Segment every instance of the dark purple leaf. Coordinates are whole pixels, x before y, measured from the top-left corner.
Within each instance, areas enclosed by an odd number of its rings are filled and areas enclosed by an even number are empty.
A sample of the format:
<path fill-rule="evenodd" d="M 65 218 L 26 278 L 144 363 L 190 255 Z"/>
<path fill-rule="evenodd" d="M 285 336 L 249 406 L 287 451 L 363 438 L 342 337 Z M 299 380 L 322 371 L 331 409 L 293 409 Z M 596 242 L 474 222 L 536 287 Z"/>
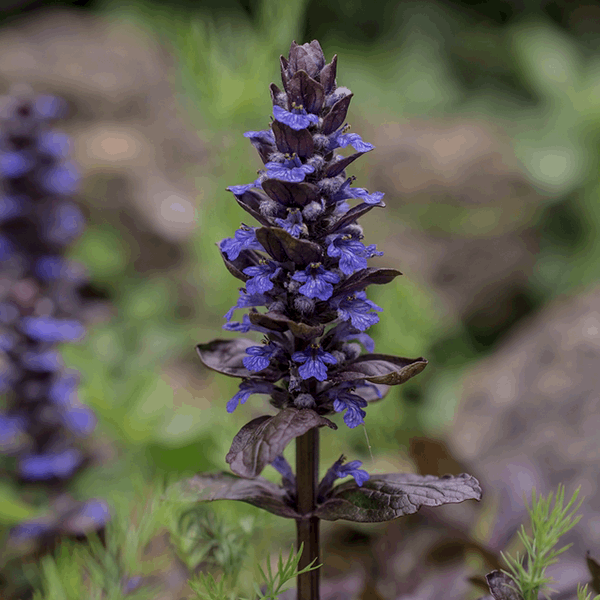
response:
<path fill-rule="evenodd" d="M 512 577 L 500 571 L 496 570 L 486 575 L 486 578 L 491 594 L 495 600 L 523 600 L 523 597 L 519 591 L 516 583 Z"/>
<path fill-rule="evenodd" d="M 338 175 L 343 172 L 346 167 L 355 160 L 364 154 L 364 152 L 358 152 L 331 164 L 325 169 L 324 177 L 334 177 Z"/>
<path fill-rule="evenodd" d="M 334 132 L 342 125 L 345 120 L 351 99 L 354 94 L 349 94 L 335 103 L 328 114 L 323 118 L 322 133 L 328 135 Z"/>
<path fill-rule="evenodd" d="M 281 90 L 280 89 L 275 83 L 271 83 L 270 86 L 270 90 L 272 101 L 273 106 L 278 105 L 277 102 L 277 97 L 281 94 Z M 283 108 L 287 110 L 287 106 L 283 107 Z"/>
<path fill-rule="evenodd" d="M 458 503 L 470 499 L 481 500 L 482 492 L 478 482 L 474 477 L 464 473 L 457 476 L 446 475 L 441 477 L 399 473 L 395 474 L 373 475 L 360 487 L 353 481 L 336 486 L 327 494 L 327 498 L 314 510 L 313 515 L 325 520 L 333 521 L 342 519 L 359 522 L 380 522 L 392 520 L 399 517 L 415 513 L 423 506 L 433 507 L 451 503 Z"/>
<path fill-rule="evenodd" d="M 314 427 L 328 426 L 333 429 L 338 429 L 334 423 L 310 409 L 299 409 L 290 407 L 283 410 L 274 416 L 261 416 L 246 424 L 235 437 L 226 459 L 233 472 L 242 477 L 253 478 L 259 475 L 266 465 L 270 464 L 276 457 L 280 455 L 291 440 L 305 433 Z"/>
<path fill-rule="evenodd" d="M 332 62 L 328 64 L 321 70 L 320 77 L 320 81 L 323 86 L 325 94 L 330 94 L 335 87 L 336 72 L 337 64 L 337 55 L 334 55 Z"/>
<path fill-rule="evenodd" d="M 294 322 L 284 315 L 273 313 L 262 314 L 257 312 L 249 312 L 250 321 L 254 324 L 274 331 L 281 332 L 288 330 L 292 332 L 294 336 L 304 340 L 312 340 L 322 335 L 324 331 L 324 325 L 318 325 L 314 326 L 303 323 Z"/>
<path fill-rule="evenodd" d="M 195 500 L 199 502 L 205 502 L 219 500 L 239 500 L 260 508 L 279 516 L 289 518 L 299 518 L 300 516 L 286 501 L 286 491 L 281 487 L 261 477 L 250 479 L 241 478 L 226 472 L 219 473 L 199 474 L 176 484 L 177 490 L 185 500 Z"/>
<path fill-rule="evenodd" d="M 300 70 L 304 70 L 312 77 L 316 76 L 325 65 L 325 59 L 319 43 L 316 39 L 307 44 L 299 45 L 293 40 L 289 55 L 289 69 L 294 73 Z"/>
<path fill-rule="evenodd" d="M 219 250 L 222 258 L 228 271 L 236 278 L 244 282 L 251 278 L 242 272 L 247 267 L 259 265 L 261 256 L 253 250 L 244 249 L 240 251 L 240 253 L 234 261 L 230 261 L 220 249 Z"/>
<path fill-rule="evenodd" d="M 278 121 L 274 121 L 271 126 L 276 142 L 278 150 L 283 153 L 291 154 L 296 153 L 299 157 L 304 158 L 311 156 L 314 150 L 313 140 L 311 134 L 305 129 L 295 130 L 285 124 Z"/>
<path fill-rule="evenodd" d="M 395 269 L 385 268 L 370 268 L 360 270 L 349 277 L 345 282 L 336 289 L 335 296 L 348 295 L 357 291 L 361 291 L 367 286 L 373 284 L 380 285 L 389 283 L 396 277 L 403 274 Z"/>
<path fill-rule="evenodd" d="M 248 356 L 245 349 L 256 345 L 255 341 L 245 338 L 237 338 L 230 340 L 224 340 L 220 339 L 214 340 L 206 344 L 200 344 L 195 347 L 201 360 L 208 368 L 215 371 L 233 377 L 247 378 L 253 374 L 243 365 L 243 359 Z M 275 381 L 280 378 L 279 372 L 270 367 L 261 372 L 261 378 L 271 381 Z"/>
<path fill-rule="evenodd" d="M 600 593 L 600 563 L 592 557 L 588 549 L 586 556 L 586 562 L 592 578 L 590 585 L 595 593 Z"/>
<path fill-rule="evenodd" d="M 330 379 L 335 382 L 358 380 L 364 380 L 374 383 L 388 385 L 401 385 L 424 370 L 429 361 L 421 357 L 412 359 L 382 354 L 364 354 L 351 363 L 346 363 L 343 370 L 333 373 Z"/>
<path fill-rule="evenodd" d="M 293 261 L 297 265 L 307 265 L 313 262 L 319 262 L 322 257 L 322 250 L 319 245 L 311 241 L 298 239 L 293 237 L 283 229 L 271 227 L 264 227 L 256 230 L 256 236 L 258 240 L 268 253 L 278 262 L 285 262 L 289 260 Z"/>
<path fill-rule="evenodd" d="M 301 70 L 295 73 L 293 77 L 288 82 L 288 96 L 291 102 L 295 102 L 296 105 L 302 105 L 309 113 L 318 114 L 323 106 L 324 98 L 324 89 L 322 85 L 310 77 L 306 71 Z"/>
<path fill-rule="evenodd" d="M 332 233 L 340 230 L 352 223 L 374 208 L 379 207 L 383 208 L 386 204 L 382 203 L 378 205 L 363 203 L 356 206 L 351 209 L 334 223 L 329 229 L 327 233 Z"/>
<path fill-rule="evenodd" d="M 240 195 L 235 195 L 236 200 L 241 207 L 263 225 L 268 226 L 270 225 L 270 221 L 260 212 L 260 205 L 261 201 L 268 200 L 268 196 L 260 190 L 256 189 L 251 189 Z"/>
<path fill-rule="evenodd" d="M 289 64 L 287 59 L 281 54 L 280 59 L 281 75 L 283 86 L 287 93 L 287 83 L 289 79 L 288 70 Z"/>
<path fill-rule="evenodd" d="M 274 179 L 267 179 L 262 184 L 264 190 L 270 198 L 286 206 L 295 207 L 302 207 L 311 202 L 319 200 L 319 193 L 318 189 L 315 185 L 303 182 L 299 183 L 287 182 Z"/>

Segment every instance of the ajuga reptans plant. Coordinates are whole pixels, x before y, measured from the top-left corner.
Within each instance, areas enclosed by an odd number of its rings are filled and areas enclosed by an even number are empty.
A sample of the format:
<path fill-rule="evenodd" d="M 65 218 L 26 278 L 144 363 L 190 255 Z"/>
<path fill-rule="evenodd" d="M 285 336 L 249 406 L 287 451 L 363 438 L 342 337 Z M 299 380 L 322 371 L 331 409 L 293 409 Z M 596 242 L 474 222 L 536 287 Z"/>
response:
<path fill-rule="evenodd" d="M 77 398 L 78 375 L 64 368 L 59 351 L 59 344 L 79 340 L 85 335 L 85 301 L 80 293 L 87 280 L 84 267 L 65 258 L 67 247 L 84 231 L 84 217 L 73 199 L 80 183 L 77 168 L 69 159 L 71 141 L 67 135 L 51 130 L 50 123 L 61 115 L 65 103 L 51 95 L 37 95 L 27 86 L 18 85 L 0 99 L 0 316 L 0 475 L 5 484 L 20 488 L 23 499 L 48 510 L 39 518 L 19 523 L 10 530 L 8 547 L 30 546 L 63 535 L 78 535 L 101 528 L 108 518 L 108 506 L 102 498 L 79 503 L 65 493 L 68 482 L 94 459 L 84 442 L 97 425 L 94 413 Z"/>
<path fill-rule="evenodd" d="M 353 93 L 336 85 L 337 56 L 327 65 L 318 41 L 302 45 L 292 44 L 288 59 L 281 57 L 282 90 L 271 83 L 273 114 L 269 129 L 245 133 L 265 164 L 253 183 L 226 188 L 259 226 L 243 223 L 233 236 L 218 244 L 226 269 L 243 283 L 237 302 L 226 314 L 226 331 L 263 334 L 262 344 L 246 337 L 214 340 L 196 347 L 203 364 L 218 372 L 241 379 L 239 390 L 225 406 L 230 413 L 254 394 L 267 394 L 277 414 L 260 416 L 246 424 L 235 437 L 226 459 L 233 473 L 201 474 L 185 483 L 188 488 L 199 492 L 198 500 L 232 499 L 247 502 L 281 516 L 297 520 L 298 546 L 304 543 L 300 569 L 319 558 L 319 519 L 382 522 L 417 511 L 421 507 L 481 498 L 479 483 L 467 474 L 440 477 L 411 474 L 368 475 L 357 459 L 346 464 L 342 455 L 318 482 L 319 441 L 318 427 L 338 428 L 327 416 L 341 411 L 345 424 L 352 429 L 365 421 L 367 404 L 380 400 L 391 386 L 402 384 L 425 369 L 428 361 L 374 353 L 374 341 L 364 332 L 379 320 L 380 308 L 367 298 L 366 287 L 389 283 L 402 273 L 394 269 L 368 267 L 368 258 L 381 255 L 374 245 L 365 245 L 358 219 L 373 209 L 383 209 L 382 194 L 354 186 L 345 171 L 352 162 L 374 148 L 344 124 Z M 298 575 L 298 600 L 316 600 L 319 596 L 319 569 Z M 283 475 L 280 487 L 259 476 L 267 464 Z M 284 448 L 296 438 L 296 473 L 283 457 Z M 240 321 L 231 321 L 235 310 L 250 309 Z M 350 145 L 356 152 L 345 157 L 335 152 Z M 355 480 L 334 487 L 335 480 L 349 476 Z"/>

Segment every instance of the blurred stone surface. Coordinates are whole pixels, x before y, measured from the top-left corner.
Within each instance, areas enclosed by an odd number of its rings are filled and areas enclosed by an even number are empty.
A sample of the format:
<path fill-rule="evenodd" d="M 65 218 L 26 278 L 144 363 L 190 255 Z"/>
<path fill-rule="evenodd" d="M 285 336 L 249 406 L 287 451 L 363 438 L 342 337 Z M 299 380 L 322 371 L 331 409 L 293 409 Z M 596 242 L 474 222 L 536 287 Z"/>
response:
<path fill-rule="evenodd" d="M 561 541 L 561 545 L 574 543 L 552 570 L 559 582 L 554 586 L 561 593 L 588 579 L 584 553 L 600 545 L 600 496 L 598 488 L 597 466 L 600 453 L 600 286 L 581 294 L 558 300 L 510 334 L 493 355 L 476 364 L 464 380 L 464 393 L 456 413 L 450 437 L 450 446 L 454 454 L 468 465 L 471 472 L 480 480 L 484 493 L 499 503 L 499 512 L 489 540 L 490 547 L 502 550 L 527 518 L 523 495 L 530 499 L 532 488 L 544 495 L 555 491 L 560 483 L 566 486 L 565 498 L 569 499 L 576 487 L 581 486 L 580 497 L 586 497 L 580 512 L 582 519 Z"/>
<path fill-rule="evenodd" d="M 193 179 L 186 175 L 189 168 L 203 162 L 206 152 L 194 129 L 177 106 L 172 84 L 175 70 L 170 56 L 150 34 L 132 24 L 64 9 L 48 10 L 13 22 L 2 30 L 0 41 L 0 86 L 7 89 L 11 83 L 27 82 L 36 90 L 57 94 L 66 99 L 69 105 L 68 118 L 60 124 L 74 139 L 74 158 L 83 169 L 84 183 L 83 195 L 95 195 L 94 204 L 98 209 L 118 205 L 120 210 L 135 217 L 134 221 L 172 244 L 185 240 L 196 226 L 195 200 L 198 194 Z M 99 198 L 93 191 L 94 174 L 112 178 L 126 177 L 130 184 L 117 195 Z"/>
<path fill-rule="evenodd" d="M 520 169 L 511 147 L 509 138 L 503 133 L 501 126 L 482 119 L 458 118 L 451 119 L 431 119 L 424 121 L 416 119 L 403 123 L 389 123 L 379 129 L 373 142 L 382 157 L 374 169 L 373 177 L 378 189 L 397 189 L 403 202 L 446 202 L 452 204 L 475 206 L 500 204 L 504 207 L 509 203 L 537 203 L 540 199 L 539 195 L 527 181 Z"/>
<path fill-rule="evenodd" d="M 501 235 L 470 237 L 447 234 L 435 234 L 406 228 L 397 235 L 385 240 L 380 246 L 386 254 L 397 257 L 407 276 L 419 278 L 426 286 L 434 289 L 453 318 L 466 320 L 477 315 L 489 325 L 502 322 L 510 308 L 511 298 L 527 287 L 534 270 L 539 249 L 537 237 L 532 230 L 518 231 Z"/>

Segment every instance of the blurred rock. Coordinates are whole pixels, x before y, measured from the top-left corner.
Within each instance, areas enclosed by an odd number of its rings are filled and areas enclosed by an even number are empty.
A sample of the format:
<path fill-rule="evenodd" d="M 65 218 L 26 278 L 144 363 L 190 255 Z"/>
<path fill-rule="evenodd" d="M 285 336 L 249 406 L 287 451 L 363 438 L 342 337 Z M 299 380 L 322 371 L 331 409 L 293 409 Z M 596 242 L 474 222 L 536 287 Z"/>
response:
<path fill-rule="evenodd" d="M 372 175 L 378 189 L 397 190 L 405 203 L 416 202 L 443 203 L 474 206 L 501 204 L 503 208 L 512 203 L 538 203 L 540 198 L 538 193 L 531 187 L 522 173 L 507 136 L 502 131 L 500 125 L 495 126 L 489 121 L 463 118 L 450 120 L 433 119 L 425 121 L 413 120 L 403 123 L 389 123 L 379 129 L 373 141 L 381 156 Z"/>
<path fill-rule="evenodd" d="M 556 490 L 560 482 L 566 486 L 565 497 L 569 499 L 576 487 L 581 486 L 580 496 L 586 499 L 580 511 L 582 519 L 571 532 L 561 539 L 560 545 L 574 544 L 552 569 L 558 581 L 554 586 L 561 593 L 586 580 L 585 552 L 600 544 L 600 496 L 598 488 L 597 466 L 600 455 L 600 332 L 600 286 L 583 293 L 557 301 L 515 331 L 502 344 L 494 355 L 479 362 L 465 378 L 463 399 L 457 410 L 450 438 L 450 447 L 456 456 L 469 465 L 469 471 L 479 479 L 485 494 L 499 503 L 499 513 L 489 541 L 491 548 L 501 551 L 528 517 L 522 495 L 530 498 L 532 488 L 545 495 Z"/>
<path fill-rule="evenodd" d="M 116 203 L 123 212 L 134 216 L 136 221 L 171 243 L 178 243 L 186 239 L 196 227 L 195 199 L 198 195 L 193 179 L 186 175 L 188 169 L 205 160 L 206 152 L 194 129 L 178 109 L 171 83 L 174 79 L 174 67 L 170 56 L 149 33 L 134 25 L 68 10 L 45 10 L 13 22 L 3 29 L 0 41 L 0 86 L 7 88 L 12 83 L 27 82 L 37 89 L 64 97 L 70 105 L 64 127 L 75 140 L 74 157 L 83 170 L 85 195 L 93 193 L 95 206 L 101 210 Z M 90 187 L 94 180 L 89 178 L 98 174 L 111 178 L 126 177 L 131 184 L 116 197 L 99 198 Z M 147 254 L 158 254 L 149 247 Z"/>
<path fill-rule="evenodd" d="M 446 234 L 434 234 L 407 228 L 396 236 L 385 240 L 381 247 L 387 255 L 397 256 L 409 278 L 418 277 L 427 287 L 431 287 L 439 295 L 451 318 L 466 320 L 470 318 L 483 321 L 486 326 L 491 327 L 502 324 L 510 313 L 513 298 L 528 286 L 535 267 L 539 247 L 535 232 L 528 230 L 493 236 L 468 237 Z"/>

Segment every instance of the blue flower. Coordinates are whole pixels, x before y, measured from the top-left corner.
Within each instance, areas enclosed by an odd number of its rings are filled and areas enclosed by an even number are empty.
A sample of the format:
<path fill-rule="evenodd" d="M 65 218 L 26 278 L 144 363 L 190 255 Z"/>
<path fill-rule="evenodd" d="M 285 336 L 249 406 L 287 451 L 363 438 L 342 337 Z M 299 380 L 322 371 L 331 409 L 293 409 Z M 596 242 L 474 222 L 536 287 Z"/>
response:
<path fill-rule="evenodd" d="M 63 202 L 52 208 L 48 217 L 43 224 L 43 236 L 47 241 L 65 245 L 73 241 L 83 230 L 85 226 L 85 219 L 81 211 L 75 204 L 68 202 Z M 51 193 L 64 193 L 55 189 L 51 189 Z"/>
<path fill-rule="evenodd" d="M 44 352 L 33 352 L 35 351 L 26 352 L 22 355 L 21 360 L 22 364 L 28 369 L 35 372 L 51 372 L 56 371 L 63 366 L 61 355 L 57 350 L 48 350 Z"/>
<path fill-rule="evenodd" d="M 71 153 L 72 142 L 69 136 L 63 133 L 55 132 L 44 132 L 39 136 L 38 143 L 38 149 L 45 154 L 46 154 L 57 160 L 68 158 Z"/>
<path fill-rule="evenodd" d="M 358 152 L 367 152 L 374 149 L 373 145 L 365 142 L 361 139 L 360 135 L 355 133 L 343 134 L 343 129 L 341 129 L 329 136 L 329 144 L 328 151 L 332 151 L 339 147 L 346 147 L 350 145 Z"/>
<path fill-rule="evenodd" d="M 32 338 L 42 342 L 49 342 L 54 343 L 72 341 L 80 339 L 85 333 L 85 329 L 83 325 L 76 320 L 58 319 L 50 317 L 24 317 L 21 321 L 21 328 L 24 333 Z"/>
<path fill-rule="evenodd" d="M 267 344 L 262 346 L 253 346 L 246 349 L 246 352 L 249 356 L 243 358 L 243 364 L 249 371 L 258 372 L 266 369 L 269 365 L 272 358 L 279 352 L 280 348 L 271 341 Z"/>
<path fill-rule="evenodd" d="M 272 132 L 269 128 L 268 130 L 256 131 L 249 131 L 244 133 L 243 136 L 250 139 L 251 141 L 255 140 L 267 144 L 275 144 L 275 139 Z"/>
<path fill-rule="evenodd" d="M 327 249 L 327 254 L 332 257 L 339 257 L 339 268 L 344 274 L 349 275 L 358 270 L 367 268 L 367 251 L 364 245 L 358 240 L 351 235 L 338 234 L 334 236 L 330 236 L 331 240 Z"/>
<path fill-rule="evenodd" d="M 283 228 L 288 233 L 295 238 L 299 238 L 302 231 L 306 229 L 303 225 L 302 214 L 300 210 L 296 208 L 292 209 L 288 208 L 288 215 L 285 220 L 280 218 L 275 219 L 276 224 Z"/>
<path fill-rule="evenodd" d="M 226 323 L 222 328 L 229 331 L 233 331 L 237 332 L 246 333 L 249 331 L 256 331 L 262 333 L 272 333 L 269 329 L 255 325 L 251 322 L 249 317 L 246 313 L 243 316 L 242 322 L 234 322 Z"/>
<path fill-rule="evenodd" d="M 340 202 L 349 199 L 359 199 L 368 204 L 379 204 L 384 196 L 384 192 L 374 192 L 370 194 L 366 189 L 360 188 L 351 188 L 350 185 L 355 178 L 350 176 L 333 196 L 332 199 L 335 202 Z"/>
<path fill-rule="evenodd" d="M 79 377 L 76 371 L 71 371 L 73 372 L 61 373 L 59 377 L 55 378 L 48 391 L 48 398 L 55 404 L 62 406 L 70 406 L 75 404 L 77 400 L 77 390 L 79 383 Z"/>
<path fill-rule="evenodd" d="M 362 461 L 352 461 L 343 467 L 346 458 L 343 454 L 328 470 L 319 484 L 317 494 L 319 502 L 323 502 L 327 493 L 331 490 L 336 479 L 352 475 L 359 486 L 362 486 L 370 477 L 366 471 L 357 469 L 362 465 Z"/>
<path fill-rule="evenodd" d="M 350 428 L 355 428 L 360 424 L 364 423 L 364 418 L 367 413 L 360 408 L 367 406 L 367 401 L 359 396 L 348 391 L 344 390 L 342 386 L 338 386 L 336 389 L 328 391 L 328 395 L 334 400 L 333 407 L 336 412 L 346 411 L 343 418 L 346 425 Z"/>
<path fill-rule="evenodd" d="M 292 280 L 304 283 L 299 289 L 300 293 L 309 298 L 317 298 L 323 301 L 329 300 L 333 293 L 333 283 L 337 283 L 341 280 L 338 275 L 325 269 L 320 263 L 312 263 L 302 271 L 298 271 L 292 276 Z"/>
<path fill-rule="evenodd" d="M 68 161 L 56 165 L 45 171 L 41 176 L 41 180 L 42 184 L 47 191 L 53 194 L 66 195 L 70 195 L 78 190 L 81 177 L 80 171 L 77 165 L 73 161 Z"/>
<path fill-rule="evenodd" d="M 77 436 L 85 437 L 91 433 L 95 428 L 97 424 L 97 419 L 93 411 L 89 407 L 82 405 L 74 406 L 68 408 L 62 413 L 61 417 L 65 425 L 71 432 Z"/>
<path fill-rule="evenodd" d="M 365 333 L 350 333 L 341 339 L 345 341 L 356 340 L 360 342 L 368 352 L 374 352 L 375 344 L 373 340 L 370 336 Z"/>
<path fill-rule="evenodd" d="M 240 196 L 250 189 L 254 187 L 262 188 L 262 183 L 261 185 L 260 177 L 253 182 L 249 184 L 240 185 L 227 187 L 226 189 L 231 192 L 235 195 Z"/>
<path fill-rule="evenodd" d="M 295 112 L 289 112 L 276 105 L 273 108 L 273 113 L 276 120 L 290 127 L 295 130 L 299 130 L 307 128 L 311 123 L 318 124 L 318 116 L 313 114 L 308 114 L 304 108 L 294 108 Z"/>
<path fill-rule="evenodd" d="M 264 294 L 249 294 L 242 288 L 239 295 L 238 301 L 224 316 L 228 322 L 230 321 L 235 310 L 242 308 L 261 306 L 267 305 L 270 301 Z"/>
<path fill-rule="evenodd" d="M 30 540 L 52 531 L 52 525 L 47 523 L 39 522 L 24 522 L 12 527 L 9 536 L 16 542 Z"/>
<path fill-rule="evenodd" d="M 362 465 L 362 461 L 356 460 L 345 465 L 339 466 L 336 470 L 336 474 L 338 478 L 342 478 L 346 477 L 350 475 L 353 476 L 358 486 L 361 487 L 370 477 L 368 473 L 364 470 L 357 468 Z"/>
<path fill-rule="evenodd" d="M 318 344 L 314 344 L 302 352 L 295 352 L 291 357 L 294 362 L 304 364 L 298 370 L 302 379 L 306 380 L 313 377 L 320 381 L 325 381 L 327 378 L 327 369 L 326 364 L 332 365 L 337 363 L 337 359 L 331 354 L 325 351 Z"/>
<path fill-rule="evenodd" d="M 245 249 L 265 250 L 256 238 L 255 229 L 254 228 L 243 225 L 234 233 L 234 238 L 226 238 L 219 243 L 219 247 L 231 262 L 232 261 L 237 259 L 241 251 Z"/>
<path fill-rule="evenodd" d="M 84 282 L 86 279 L 85 270 L 80 266 L 59 256 L 44 256 L 37 260 L 35 267 L 35 275 L 44 281 L 50 281 L 59 279 L 74 282 Z"/>
<path fill-rule="evenodd" d="M 377 251 L 376 246 L 377 245 L 371 244 L 373 245 L 368 245 L 365 249 L 365 257 L 367 258 L 371 258 L 374 256 L 383 256 L 384 253 L 381 251 Z"/>
<path fill-rule="evenodd" d="M 19 464 L 19 472 L 23 478 L 33 480 L 47 480 L 56 477 L 60 477 L 65 478 L 70 476 L 82 462 L 83 458 L 80 452 L 73 448 L 58 452 L 40 455 L 31 455 L 20 459 Z"/>
<path fill-rule="evenodd" d="M 2 195 L 0 198 L 0 223 L 19 216 L 23 213 L 24 207 L 24 203 L 23 199 L 8 195 Z"/>
<path fill-rule="evenodd" d="M 0 451 L 5 451 L 14 445 L 14 444 L 25 431 L 25 419 L 21 416 L 15 415 L 11 416 L 0 414 Z"/>
<path fill-rule="evenodd" d="M 88 501 L 81 507 L 77 511 L 77 522 L 81 529 L 88 529 L 101 527 L 103 525 L 110 519 L 110 511 L 109 506 L 105 500 L 93 499 Z"/>
<path fill-rule="evenodd" d="M 279 455 L 270 463 L 272 467 L 276 469 L 282 476 L 283 481 L 289 489 L 296 490 L 296 480 L 293 472 L 289 464 L 283 455 Z"/>
<path fill-rule="evenodd" d="M 17 178 L 23 176 L 35 166 L 35 163 L 31 155 L 20 152 L 8 152 L 0 154 L 0 175 L 9 178 Z"/>
<path fill-rule="evenodd" d="M 273 384 L 267 382 L 245 379 L 239 386 L 239 390 L 227 404 L 227 412 L 232 414 L 239 404 L 244 404 L 252 394 L 270 394 L 274 388 Z"/>
<path fill-rule="evenodd" d="M 306 175 L 314 172 L 315 168 L 313 166 L 306 164 L 302 164 L 298 156 L 294 156 L 293 158 L 287 159 L 282 163 L 276 162 L 267 162 L 265 166 L 267 170 L 267 176 L 270 178 L 295 183 L 304 181 Z"/>
<path fill-rule="evenodd" d="M 373 325 L 379 322 L 379 316 L 370 311 L 374 308 L 379 311 L 383 310 L 370 301 L 366 299 L 366 294 L 364 292 L 336 299 L 333 303 L 337 309 L 339 317 L 344 321 L 350 321 L 353 327 L 360 331 L 364 331 Z M 358 296 L 364 293 L 364 298 Z"/>
<path fill-rule="evenodd" d="M 242 271 L 244 274 L 253 276 L 246 283 L 246 289 L 249 294 L 261 294 L 274 288 L 274 284 L 271 279 L 276 276 L 281 272 L 281 268 L 273 261 L 264 261 L 263 263 L 257 266 L 248 267 Z"/>

